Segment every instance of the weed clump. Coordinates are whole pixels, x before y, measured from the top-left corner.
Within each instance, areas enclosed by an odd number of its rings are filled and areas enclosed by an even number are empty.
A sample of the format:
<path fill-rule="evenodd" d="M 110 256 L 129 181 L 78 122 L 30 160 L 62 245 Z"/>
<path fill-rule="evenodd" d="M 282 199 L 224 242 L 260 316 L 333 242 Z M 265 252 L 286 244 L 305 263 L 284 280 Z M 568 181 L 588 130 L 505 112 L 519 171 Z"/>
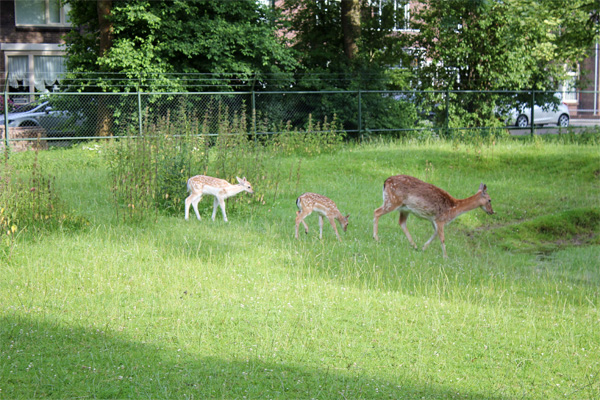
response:
<path fill-rule="evenodd" d="M 503 248 L 520 252 L 548 252 L 571 246 L 600 244 L 600 238 L 598 234 L 600 226 L 600 209 L 594 208 L 581 208 L 550 215 L 546 215 L 513 225 L 495 229 L 494 235 L 498 237 Z"/>
<path fill-rule="evenodd" d="M 269 124 L 268 120 L 256 121 L 256 117 L 248 118 L 245 106 L 233 111 L 226 105 L 220 103 L 209 107 L 202 122 L 193 118 L 183 105 L 173 117 L 168 111 L 165 116 L 143 123 L 143 135 L 130 135 L 114 141 L 109 147 L 108 156 L 110 174 L 112 179 L 111 190 L 120 216 L 130 220 L 140 220 L 149 213 L 157 216 L 159 212 L 171 215 L 183 214 L 184 201 L 187 196 L 186 185 L 188 179 L 195 175 L 209 175 L 233 182 L 236 176 L 245 176 L 253 185 L 258 195 L 251 198 L 239 197 L 230 200 L 228 208 L 234 213 L 239 203 L 266 204 L 265 193 L 272 194 L 274 202 L 279 192 L 281 182 L 288 173 L 280 168 L 267 169 L 265 161 L 274 155 L 295 155 L 306 157 L 335 151 L 341 147 L 344 137 L 335 115 L 331 121 L 315 122 L 310 118 L 305 129 L 295 129 L 288 121 L 279 135 L 256 134 L 257 130 L 249 128 L 259 126 L 258 131 L 263 132 Z M 289 176 L 300 174 L 300 161 L 297 171 L 289 170 Z"/>
<path fill-rule="evenodd" d="M 51 231 L 59 228 L 76 229 L 89 224 L 84 218 L 73 215 L 64 205 L 55 186 L 55 178 L 51 175 L 45 173 L 38 160 L 38 150 L 36 150 L 30 163 L 26 162 L 17 169 L 6 156 L 0 166 L 0 251 L 3 256 L 9 256 L 16 243 L 17 237 L 25 232 Z"/>

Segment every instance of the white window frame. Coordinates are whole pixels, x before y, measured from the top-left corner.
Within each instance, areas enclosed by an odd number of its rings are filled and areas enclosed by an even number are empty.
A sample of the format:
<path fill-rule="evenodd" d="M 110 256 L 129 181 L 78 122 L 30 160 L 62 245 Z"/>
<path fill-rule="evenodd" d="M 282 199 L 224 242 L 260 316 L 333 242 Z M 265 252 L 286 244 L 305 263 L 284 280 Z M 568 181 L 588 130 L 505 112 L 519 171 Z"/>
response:
<path fill-rule="evenodd" d="M 395 30 L 400 31 L 411 31 L 410 24 L 411 11 L 410 6 L 410 2 L 408 2 L 402 6 L 404 10 L 403 16 L 404 16 L 403 22 L 403 26 L 402 28 L 398 28 L 398 23 L 395 24 Z M 397 1 L 399 0 L 394 0 Z"/>
<path fill-rule="evenodd" d="M 570 78 L 562 83 L 561 88 L 562 101 L 567 104 L 578 104 L 579 98 L 579 93 L 576 89 L 574 85 L 577 81 L 579 77 L 579 64 L 576 71 L 568 71 L 566 75 Z"/>
<path fill-rule="evenodd" d="M 257 2 L 258 4 L 263 6 L 269 9 L 275 8 L 274 7 L 274 1 L 272 0 L 257 0 Z"/>
<path fill-rule="evenodd" d="M 29 102 L 34 100 L 34 93 L 38 93 L 35 87 L 34 58 L 36 56 L 60 56 L 65 57 L 67 53 L 63 50 L 60 50 L 59 44 L 14 44 L 9 43 L 5 44 L 0 44 L 0 50 L 4 50 L 4 65 L 8 67 L 8 58 L 14 56 L 28 56 L 28 67 L 29 95 L 22 96 L 28 98 Z M 12 92 L 16 95 L 17 95 L 17 92 Z"/>
<path fill-rule="evenodd" d="M 19 23 L 18 20 L 19 20 L 17 2 L 20 0 L 14 0 L 15 20 L 15 25 L 19 27 L 35 26 L 54 27 L 70 27 L 73 25 L 69 22 L 67 22 L 67 13 L 64 4 L 60 4 L 60 0 L 59 0 L 59 7 L 60 17 L 59 15 L 60 22 L 56 23 L 50 23 L 50 1 L 54 0 L 42 0 L 45 5 L 45 11 L 44 18 L 45 22 L 40 24 L 27 24 Z"/>
<path fill-rule="evenodd" d="M 375 3 L 375 5 L 378 9 L 378 15 L 381 16 L 384 3 L 393 2 L 394 8 L 397 12 L 400 6 L 403 10 L 403 21 L 394 21 L 394 26 L 393 30 L 396 32 L 417 32 L 417 30 L 410 28 L 411 8 L 411 1 L 407 0 L 372 0 L 371 4 Z"/>

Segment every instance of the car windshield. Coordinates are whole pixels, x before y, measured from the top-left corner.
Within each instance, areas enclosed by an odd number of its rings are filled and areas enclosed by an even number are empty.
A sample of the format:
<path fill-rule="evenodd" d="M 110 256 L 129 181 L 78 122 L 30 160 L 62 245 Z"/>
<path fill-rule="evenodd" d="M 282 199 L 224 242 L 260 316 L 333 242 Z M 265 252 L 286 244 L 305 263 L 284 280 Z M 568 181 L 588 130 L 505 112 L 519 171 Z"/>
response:
<path fill-rule="evenodd" d="M 31 111 L 41 106 L 41 104 L 37 103 L 34 103 L 36 102 L 21 106 L 13 110 L 13 113 L 22 113 Z"/>

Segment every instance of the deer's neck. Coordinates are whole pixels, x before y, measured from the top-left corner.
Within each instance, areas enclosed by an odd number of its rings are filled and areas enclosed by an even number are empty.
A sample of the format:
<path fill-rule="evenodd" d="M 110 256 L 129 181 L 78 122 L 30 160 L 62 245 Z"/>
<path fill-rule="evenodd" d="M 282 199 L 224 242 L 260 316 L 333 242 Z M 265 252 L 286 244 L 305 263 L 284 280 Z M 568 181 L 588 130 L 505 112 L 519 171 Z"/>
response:
<path fill-rule="evenodd" d="M 479 207 L 480 206 L 478 198 L 480 196 L 480 192 L 474 195 L 464 199 L 455 199 L 455 205 L 449 209 L 446 213 L 446 220 L 450 221 L 463 214 Z"/>
<path fill-rule="evenodd" d="M 236 185 L 232 185 L 225 188 L 224 187 L 225 195 L 224 197 L 227 198 L 235 195 L 243 191 L 244 191 L 244 187 L 238 184 Z"/>

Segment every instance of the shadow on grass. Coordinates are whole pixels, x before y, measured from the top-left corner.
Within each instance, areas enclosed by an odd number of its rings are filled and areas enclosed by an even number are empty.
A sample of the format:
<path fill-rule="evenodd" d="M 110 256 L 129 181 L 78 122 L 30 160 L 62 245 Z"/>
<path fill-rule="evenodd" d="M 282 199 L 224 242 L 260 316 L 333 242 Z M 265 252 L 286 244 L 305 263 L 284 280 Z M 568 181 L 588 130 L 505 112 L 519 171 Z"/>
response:
<path fill-rule="evenodd" d="M 103 328 L 64 327 L 54 322 L 23 317 L 0 318 L 0 341 L 1 345 L 0 380 L 1 397 L 6 398 L 277 398 L 391 398 L 399 399 L 426 398 L 494 399 L 499 398 L 478 393 L 460 393 L 450 388 L 423 383 L 405 382 L 397 383 L 362 374 L 360 370 L 334 370 L 326 366 L 313 368 L 276 361 L 248 360 L 225 360 L 209 355 L 199 355 L 178 350 L 176 344 L 170 343 L 165 348 L 131 341 Z"/>

